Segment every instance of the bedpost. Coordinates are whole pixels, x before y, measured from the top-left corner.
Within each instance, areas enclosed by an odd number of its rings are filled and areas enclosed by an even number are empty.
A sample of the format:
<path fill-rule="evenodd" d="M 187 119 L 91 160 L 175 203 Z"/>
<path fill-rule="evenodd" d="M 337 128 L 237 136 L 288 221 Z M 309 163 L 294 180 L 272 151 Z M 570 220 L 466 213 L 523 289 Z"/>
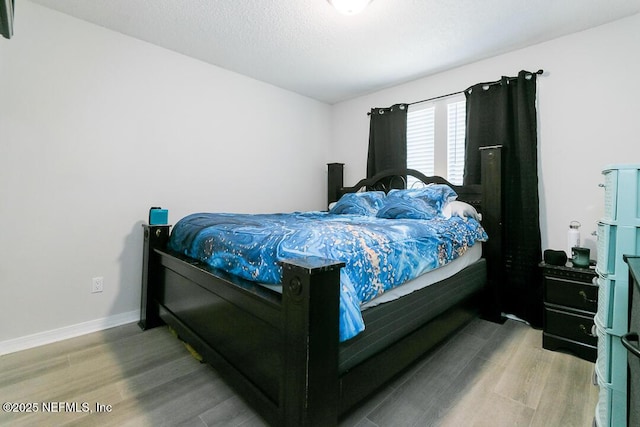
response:
<path fill-rule="evenodd" d="M 290 427 L 317 426 L 337 426 L 339 389 L 338 376 L 339 308 L 339 287 L 340 269 L 345 263 L 312 257 L 282 262 L 283 272 L 284 367 L 281 388 L 281 403 L 282 425 Z"/>
<path fill-rule="evenodd" d="M 502 221 L 502 146 L 496 146 L 480 147 L 481 155 L 482 201 L 483 217 L 482 224 L 490 238 L 483 246 L 487 263 L 488 282 L 483 309 L 485 310 L 484 317 L 488 320 L 502 323 L 506 319 L 502 318 L 499 291 L 499 283 L 501 279 L 503 262 L 502 249 L 503 240 Z"/>
<path fill-rule="evenodd" d="M 158 304 L 155 298 L 154 287 L 160 284 L 162 271 L 159 257 L 154 251 L 155 248 L 164 248 L 167 243 L 169 235 L 169 225 L 154 225 L 142 224 L 144 231 L 143 256 L 142 285 L 140 320 L 138 323 L 141 329 L 146 330 L 163 324 L 164 322 L 160 319 L 158 309 Z"/>
<path fill-rule="evenodd" d="M 343 187 L 343 171 L 344 163 L 330 163 L 326 166 L 328 166 L 328 193 L 327 205 L 338 200 L 340 196 L 339 190 Z"/>

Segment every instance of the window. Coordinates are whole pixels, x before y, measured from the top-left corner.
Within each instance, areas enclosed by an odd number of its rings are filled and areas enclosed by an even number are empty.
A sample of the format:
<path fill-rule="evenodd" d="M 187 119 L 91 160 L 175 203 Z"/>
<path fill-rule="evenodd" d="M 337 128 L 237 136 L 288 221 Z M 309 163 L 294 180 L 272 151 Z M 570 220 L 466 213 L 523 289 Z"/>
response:
<path fill-rule="evenodd" d="M 447 179 L 453 184 L 458 185 L 462 185 L 463 181 L 465 153 L 466 106 L 466 101 L 458 101 L 447 104 Z"/>
<path fill-rule="evenodd" d="M 434 175 L 434 144 L 435 146 L 434 131 L 435 107 L 431 106 L 426 108 L 417 109 L 413 112 L 410 108 L 407 114 L 407 168 L 418 170 L 428 176 Z M 407 186 L 411 188 L 414 183 L 417 179 L 409 176 Z"/>
<path fill-rule="evenodd" d="M 407 119 L 407 167 L 418 170 L 428 176 L 437 175 L 443 176 L 453 184 L 461 186 L 464 170 L 466 107 L 466 102 L 463 94 L 438 100 L 434 102 L 419 104 L 409 107 Z M 415 180 L 409 179 L 408 186 L 414 184 Z"/>

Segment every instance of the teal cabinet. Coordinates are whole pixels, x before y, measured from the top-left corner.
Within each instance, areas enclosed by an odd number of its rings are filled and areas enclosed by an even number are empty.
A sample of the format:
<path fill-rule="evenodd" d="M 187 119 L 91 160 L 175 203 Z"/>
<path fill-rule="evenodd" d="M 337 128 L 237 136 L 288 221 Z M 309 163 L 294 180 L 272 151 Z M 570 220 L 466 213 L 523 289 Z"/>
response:
<path fill-rule="evenodd" d="M 627 353 L 620 338 L 629 332 L 629 273 L 628 266 L 623 259 L 623 255 L 640 255 L 640 165 L 614 165 L 603 170 L 604 180 L 604 214 L 598 225 L 597 259 L 598 307 L 594 320 L 597 339 L 597 357 L 595 369 L 597 384 L 600 388 L 598 404 L 596 408 L 595 423 L 598 427 L 627 427 L 627 391 L 628 387 L 627 360 Z"/>

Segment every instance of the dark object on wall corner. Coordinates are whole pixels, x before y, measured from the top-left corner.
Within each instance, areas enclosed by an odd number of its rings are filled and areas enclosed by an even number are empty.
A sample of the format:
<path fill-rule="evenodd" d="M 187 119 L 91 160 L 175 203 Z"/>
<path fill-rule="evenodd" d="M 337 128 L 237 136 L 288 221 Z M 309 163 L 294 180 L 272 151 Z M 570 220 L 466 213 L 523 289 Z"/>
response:
<path fill-rule="evenodd" d="M 567 262 L 567 257 L 564 251 L 548 249 L 544 251 L 544 261 L 546 264 L 558 266 L 564 266 Z"/>
<path fill-rule="evenodd" d="M 12 37 L 13 33 L 14 3 L 14 0 L 0 0 L 0 33 L 4 38 L 9 39 Z"/>

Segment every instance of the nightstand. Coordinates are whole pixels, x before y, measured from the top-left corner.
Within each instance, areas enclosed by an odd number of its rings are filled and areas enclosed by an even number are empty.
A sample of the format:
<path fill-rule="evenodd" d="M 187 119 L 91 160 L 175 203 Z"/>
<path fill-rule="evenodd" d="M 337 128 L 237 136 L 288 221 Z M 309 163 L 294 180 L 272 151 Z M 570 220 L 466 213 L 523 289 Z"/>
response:
<path fill-rule="evenodd" d="M 595 362 L 597 357 L 597 338 L 594 328 L 594 317 L 597 310 L 598 286 L 595 280 L 597 275 L 594 268 L 574 268 L 570 262 L 563 266 L 557 266 L 541 263 L 540 266 L 543 270 L 543 285 L 544 305 L 543 328 L 543 349 L 567 351 L 585 360 Z"/>

